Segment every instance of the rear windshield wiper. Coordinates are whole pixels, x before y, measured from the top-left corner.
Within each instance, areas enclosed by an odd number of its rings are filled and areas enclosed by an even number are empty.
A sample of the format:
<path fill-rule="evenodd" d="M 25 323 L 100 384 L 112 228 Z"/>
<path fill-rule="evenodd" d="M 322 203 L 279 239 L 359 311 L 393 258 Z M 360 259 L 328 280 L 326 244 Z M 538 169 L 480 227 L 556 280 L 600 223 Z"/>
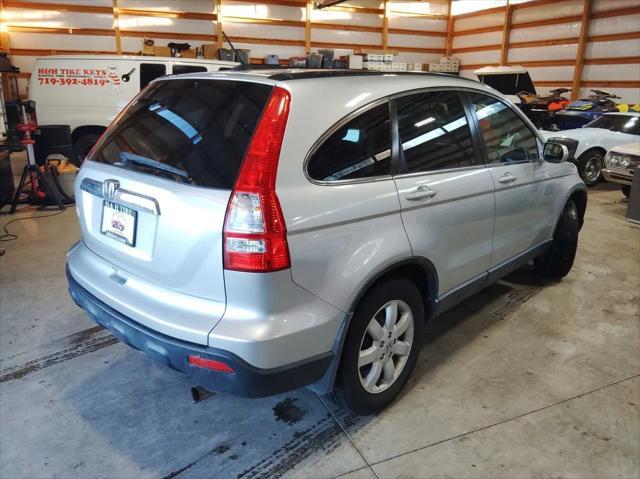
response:
<path fill-rule="evenodd" d="M 182 179 L 186 183 L 192 183 L 192 179 L 189 174 L 185 171 L 146 157 L 128 152 L 120 152 L 120 163 L 125 167 L 128 163 L 132 163 L 158 170 L 177 176 Z M 119 166 L 117 162 L 115 166 Z"/>

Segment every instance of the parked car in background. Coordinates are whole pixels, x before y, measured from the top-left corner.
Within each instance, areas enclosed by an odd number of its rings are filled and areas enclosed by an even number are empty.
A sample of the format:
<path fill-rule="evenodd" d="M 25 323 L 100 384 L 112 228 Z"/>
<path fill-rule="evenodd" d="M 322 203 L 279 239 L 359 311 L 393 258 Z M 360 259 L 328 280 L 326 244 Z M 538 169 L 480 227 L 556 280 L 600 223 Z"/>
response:
<path fill-rule="evenodd" d="M 635 142 L 615 147 L 610 150 L 605 157 L 605 168 L 603 171 L 604 178 L 608 181 L 620 184 L 622 193 L 629 198 L 632 180 L 635 170 L 640 168 L 640 140 Z"/>
<path fill-rule="evenodd" d="M 233 68 L 239 63 L 214 60 L 148 56 L 106 55 L 52 55 L 37 59 L 33 68 L 29 88 L 30 99 L 36 101 L 36 112 L 39 125 L 69 125 L 76 157 L 71 160 L 78 164 L 82 161 L 93 145 L 109 124 L 137 93 L 153 80 L 162 76 L 189 73 L 215 71 Z"/>
<path fill-rule="evenodd" d="M 306 386 L 323 395 L 332 391 L 350 410 L 366 415 L 383 409 L 400 393 L 417 361 L 426 322 L 531 260 L 539 275 L 559 279 L 571 271 L 587 201 L 586 187 L 570 163 L 566 146 L 544 141 L 532 123 L 501 94 L 474 81 L 445 75 L 315 70 L 264 70 L 260 71 L 192 74 L 158 79 L 142 92 L 107 130 L 81 168 L 75 184 L 82 240 L 69 250 L 67 262 L 70 293 L 79 306 L 122 341 L 185 373 L 204 388 L 249 396 L 264 396 Z"/>
<path fill-rule="evenodd" d="M 578 168 L 579 173 L 586 185 L 592 186 L 601 180 L 605 156 L 609 150 L 622 144 L 631 143 L 640 141 L 640 113 L 636 112 L 618 113 L 606 113 L 590 123 L 581 128 L 561 131 L 542 131 L 544 138 L 566 138 L 574 141 L 574 151 L 570 151 Z"/>

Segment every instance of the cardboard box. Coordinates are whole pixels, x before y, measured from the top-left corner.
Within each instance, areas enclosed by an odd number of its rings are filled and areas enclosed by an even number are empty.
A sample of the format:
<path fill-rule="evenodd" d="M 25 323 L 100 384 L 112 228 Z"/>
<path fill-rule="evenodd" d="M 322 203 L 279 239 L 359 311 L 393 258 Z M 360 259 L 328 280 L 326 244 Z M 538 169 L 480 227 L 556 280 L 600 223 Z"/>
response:
<path fill-rule="evenodd" d="M 361 69 L 364 67 L 363 56 L 361 55 L 349 55 L 348 60 L 348 68 L 351 69 Z"/>
<path fill-rule="evenodd" d="M 393 62 L 393 59 L 394 55 L 392 54 L 384 54 L 383 57 L 383 61 L 386 62 Z"/>
<path fill-rule="evenodd" d="M 157 56 L 167 57 L 171 57 L 171 50 L 169 47 L 163 46 L 155 46 L 153 47 L 154 51 L 154 55 Z"/>
<path fill-rule="evenodd" d="M 217 51 L 218 49 L 216 44 L 208 44 L 206 43 L 202 45 L 203 58 L 208 59 L 217 59 L 218 55 Z"/>
<path fill-rule="evenodd" d="M 184 58 L 196 58 L 196 53 L 195 49 L 190 49 L 192 48 L 185 50 L 184 49 L 181 53 L 181 57 Z"/>
<path fill-rule="evenodd" d="M 369 53 L 365 55 L 365 60 L 369 62 L 382 62 L 384 59 L 384 55 L 378 54 L 373 54 Z"/>

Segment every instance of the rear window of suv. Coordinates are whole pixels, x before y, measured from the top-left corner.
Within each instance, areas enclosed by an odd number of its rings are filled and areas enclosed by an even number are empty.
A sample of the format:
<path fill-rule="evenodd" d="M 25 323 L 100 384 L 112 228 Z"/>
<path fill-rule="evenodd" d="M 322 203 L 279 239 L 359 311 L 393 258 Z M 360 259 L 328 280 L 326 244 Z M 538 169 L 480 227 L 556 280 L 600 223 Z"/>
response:
<path fill-rule="evenodd" d="M 186 181 L 199 186 L 226 189 L 232 189 L 247 148 L 272 89 L 271 85 L 238 81 L 189 79 L 162 81 L 152 84 L 127 109 L 117 123 L 109 129 L 90 160 L 125 167 L 179 181 Z"/>

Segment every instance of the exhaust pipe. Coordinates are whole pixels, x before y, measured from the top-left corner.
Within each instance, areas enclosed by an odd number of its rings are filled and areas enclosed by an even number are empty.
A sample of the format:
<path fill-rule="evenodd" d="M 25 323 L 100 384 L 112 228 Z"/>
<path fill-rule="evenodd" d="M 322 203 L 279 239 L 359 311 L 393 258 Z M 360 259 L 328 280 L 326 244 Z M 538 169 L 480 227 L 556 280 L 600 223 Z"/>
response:
<path fill-rule="evenodd" d="M 200 386 L 195 386 L 190 389 L 192 399 L 195 404 L 202 401 L 212 396 L 216 394 L 215 393 L 207 390 Z"/>

